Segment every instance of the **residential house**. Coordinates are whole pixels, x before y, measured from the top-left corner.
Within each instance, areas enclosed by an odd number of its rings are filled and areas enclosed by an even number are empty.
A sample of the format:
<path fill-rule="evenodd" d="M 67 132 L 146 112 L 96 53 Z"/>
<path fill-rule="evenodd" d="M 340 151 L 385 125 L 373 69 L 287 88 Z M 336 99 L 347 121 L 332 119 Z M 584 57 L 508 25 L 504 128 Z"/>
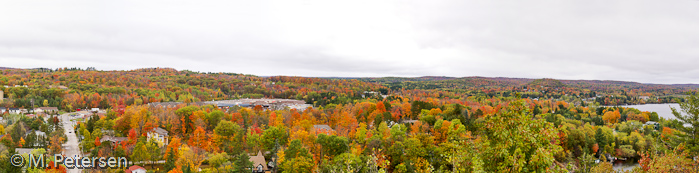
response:
<path fill-rule="evenodd" d="M 127 173 L 145 173 L 148 171 L 144 168 L 136 165 L 134 165 L 128 168 L 128 169 L 123 172 Z"/>
<path fill-rule="evenodd" d="M 4 92 L 1 90 L 0 91 L 0 101 L 3 101 Z"/>
<path fill-rule="evenodd" d="M 47 141 L 45 141 L 49 138 L 46 138 L 46 133 L 41 131 L 35 130 L 37 131 L 30 131 L 24 139 L 26 139 L 25 140 L 29 138 L 28 135 L 33 133 L 34 135 L 34 143 L 30 145 L 28 142 L 26 146 L 41 146 L 45 145 Z"/>
<path fill-rule="evenodd" d="M 0 107 L 0 114 L 4 114 L 7 110 L 8 109 L 4 107 Z"/>
<path fill-rule="evenodd" d="M 405 124 L 413 124 L 418 122 L 420 120 L 403 120 L 402 122 Z"/>
<path fill-rule="evenodd" d="M 250 157 L 249 161 L 253 163 L 253 168 L 252 172 L 255 173 L 264 173 L 268 171 L 269 171 L 265 158 L 261 151 L 258 151 L 258 152 L 256 156 L 250 156 Z"/>
<path fill-rule="evenodd" d="M 45 137 L 46 135 L 46 133 L 38 130 L 33 132 L 35 133 L 37 137 L 42 136 L 40 137 Z"/>
<path fill-rule="evenodd" d="M 329 126 L 327 125 L 314 125 L 313 127 L 313 131 L 316 135 L 321 133 L 323 134 L 330 135 L 334 134 L 335 131 Z"/>
<path fill-rule="evenodd" d="M 15 152 L 18 154 L 29 154 L 36 148 L 15 148 Z"/>
<path fill-rule="evenodd" d="M 108 141 L 111 142 L 112 146 L 116 146 L 114 145 L 123 141 L 127 141 L 129 139 L 126 137 L 116 137 L 104 135 L 100 138 L 100 142 L 103 143 Z"/>
<path fill-rule="evenodd" d="M 168 145 L 168 131 L 159 127 L 157 127 L 148 132 L 147 135 L 147 139 L 149 140 L 153 140 L 157 141 L 162 144 L 167 145 Z"/>
<path fill-rule="evenodd" d="M 657 122 L 652 121 L 648 121 L 644 124 L 647 125 L 654 126 L 652 127 L 656 130 L 659 130 L 660 128 L 660 124 Z"/>
<path fill-rule="evenodd" d="M 8 108 L 9 113 L 12 114 L 20 114 L 21 113 L 19 108 Z"/>

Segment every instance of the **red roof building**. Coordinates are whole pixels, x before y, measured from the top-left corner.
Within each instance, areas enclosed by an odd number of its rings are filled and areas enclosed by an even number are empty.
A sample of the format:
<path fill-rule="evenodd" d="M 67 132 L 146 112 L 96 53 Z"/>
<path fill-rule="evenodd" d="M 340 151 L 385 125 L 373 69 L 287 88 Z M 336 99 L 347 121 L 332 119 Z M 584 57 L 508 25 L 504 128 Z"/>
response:
<path fill-rule="evenodd" d="M 135 165 L 130 167 L 128 168 L 130 169 L 125 170 L 125 173 L 145 173 L 147 172 L 145 168 Z"/>

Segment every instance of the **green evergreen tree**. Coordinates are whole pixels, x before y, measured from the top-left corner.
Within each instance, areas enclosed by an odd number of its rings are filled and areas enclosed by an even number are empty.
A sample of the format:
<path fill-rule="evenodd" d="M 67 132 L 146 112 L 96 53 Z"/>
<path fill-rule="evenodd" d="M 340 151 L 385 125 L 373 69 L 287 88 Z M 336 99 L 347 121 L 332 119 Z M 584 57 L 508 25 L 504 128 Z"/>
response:
<path fill-rule="evenodd" d="M 533 115 L 537 115 L 541 114 L 541 109 L 540 111 L 539 105 L 536 105 L 533 110 Z"/>
<path fill-rule="evenodd" d="M 677 143 L 685 143 L 686 146 L 693 155 L 699 154 L 699 97 L 696 92 L 688 97 L 683 101 L 679 103 L 680 108 L 682 109 L 682 113 L 674 108 L 671 108 L 674 115 L 683 124 L 689 124 L 689 126 L 678 126 L 677 129 L 684 133 L 678 133 Z"/>
<path fill-rule="evenodd" d="M 175 162 L 176 162 L 173 149 L 171 147 L 168 151 L 168 156 L 165 165 L 164 164 L 164 169 L 167 171 L 173 170 L 176 167 Z"/>
<path fill-rule="evenodd" d="M 598 128 L 595 135 L 596 141 L 598 145 L 598 147 L 603 148 L 607 145 L 608 142 L 602 130 L 602 128 Z M 603 150 L 598 151 L 600 152 Z"/>
<path fill-rule="evenodd" d="M 254 163 L 250 162 L 250 158 L 247 154 L 243 153 L 244 154 L 239 154 L 236 158 L 235 162 L 234 163 L 234 172 L 250 172 L 250 169 L 253 168 L 253 164 Z"/>

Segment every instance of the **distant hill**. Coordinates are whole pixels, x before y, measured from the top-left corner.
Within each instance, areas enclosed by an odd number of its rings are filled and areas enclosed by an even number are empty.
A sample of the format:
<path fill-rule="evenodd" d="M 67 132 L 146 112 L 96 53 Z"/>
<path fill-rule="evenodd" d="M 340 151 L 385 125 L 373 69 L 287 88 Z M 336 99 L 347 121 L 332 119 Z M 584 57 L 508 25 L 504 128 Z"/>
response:
<path fill-rule="evenodd" d="M 565 96 L 580 98 L 593 98 L 602 104 L 609 105 L 655 103 L 665 103 L 672 102 L 689 92 L 695 91 L 699 88 L 699 84 L 644 84 L 636 82 L 601 80 L 562 80 L 545 78 L 541 79 L 514 78 L 496 77 L 464 77 L 460 78 L 442 77 L 431 77 L 404 78 L 389 77 L 383 78 L 362 78 L 358 80 L 368 82 L 379 83 L 395 91 L 404 90 L 433 90 L 448 91 L 460 93 L 464 93 L 468 95 L 479 95 L 492 96 L 497 95 L 510 96 L 516 93 L 521 93 L 522 97 L 535 98 L 561 98 Z M 641 96 L 649 96 L 653 98 L 642 100 Z"/>
<path fill-rule="evenodd" d="M 672 84 L 672 86 L 684 87 L 693 88 L 699 88 L 699 84 Z"/>
<path fill-rule="evenodd" d="M 528 87 L 531 88 L 535 88 L 540 87 L 540 88 L 544 87 L 549 88 L 563 88 L 567 86 L 560 81 L 555 79 L 551 79 L 545 78 L 543 79 L 537 79 L 527 84 Z"/>
<path fill-rule="evenodd" d="M 582 88 L 599 86 L 600 87 L 612 88 L 617 87 L 635 89 L 646 87 L 665 87 L 687 89 L 699 89 L 699 84 L 647 84 L 635 82 L 623 81 L 601 80 L 564 80 L 545 78 L 541 79 L 519 78 L 495 77 L 484 77 L 476 76 L 456 78 L 455 77 L 435 76 L 425 76 L 421 77 L 393 77 L 371 78 L 355 78 L 363 81 L 370 82 L 390 83 L 399 82 L 436 81 L 440 81 L 443 83 L 465 83 L 468 85 L 475 85 L 471 83 L 487 83 L 495 85 L 498 84 L 511 86 L 534 85 L 538 85 L 554 87 L 582 87 Z"/>
<path fill-rule="evenodd" d="M 415 81 L 431 81 L 444 80 L 457 79 L 453 77 L 437 76 L 424 76 L 422 77 L 390 77 L 370 78 L 356 78 L 354 79 L 359 79 L 368 82 L 373 82 L 388 83 L 394 82 Z"/>

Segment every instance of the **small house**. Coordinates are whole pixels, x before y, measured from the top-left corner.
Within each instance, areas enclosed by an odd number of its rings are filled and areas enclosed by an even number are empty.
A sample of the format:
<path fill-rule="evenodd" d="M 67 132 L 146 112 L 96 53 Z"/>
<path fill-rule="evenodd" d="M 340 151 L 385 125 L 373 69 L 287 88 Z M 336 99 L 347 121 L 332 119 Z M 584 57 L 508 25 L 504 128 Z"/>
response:
<path fill-rule="evenodd" d="M 128 168 L 128 169 L 123 172 L 127 173 L 145 173 L 148 171 L 144 168 L 136 165 L 134 165 Z"/>
<path fill-rule="evenodd" d="M 168 145 L 168 131 L 159 127 L 157 127 L 148 132 L 147 135 L 148 140 L 153 140 L 157 141 L 162 144 L 167 145 Z"/>
<path fill-rule="evenodd" d="M 266 160 L 265 160 L 264 156 L 261 151 L 258 151 L 257 155 L 255 156 L 250 156 L 250 157 L 249 161 L 253 163 L 253 168 L 252 172 L 255 173 L 264 173 L 268 171 L 269 170 L 266 164 Z"/>
<path fill-rule="evenodd" d="M 34 132 L 37 137 L 41 137 L 39 136 L 44 137 L 46 136 L 46 133 L 38 130 L 34 131 Z"/>
<path fill-rule="evenodd" d="M 129 139 L 126 137 L 116 137 L 104 135 L 100 138 L 100 142 L 103 143 L 109 141 L 107 142 L 111 142 L 112 146 L 116 146 L 114 145 L 123 141 L 127 141 Z"/>
<path fill-rule="evenodd" d="M 660 124 L 657 122 L 652 121 L 648 121 L 643 125 L 651 125 L 653 126 L 655 130 L 659 130 L 660 128 Z"/>
<path fill-rule="evenodd" d="M 8 108 L 9 113 L 12 114 L 20 114 L 21 113 L 19 108 Z"/>
<path fill-rule="evenodd" d="M 36 148 L 15 148 L 16 153 L 19 154 L 29 154 Z"/>

